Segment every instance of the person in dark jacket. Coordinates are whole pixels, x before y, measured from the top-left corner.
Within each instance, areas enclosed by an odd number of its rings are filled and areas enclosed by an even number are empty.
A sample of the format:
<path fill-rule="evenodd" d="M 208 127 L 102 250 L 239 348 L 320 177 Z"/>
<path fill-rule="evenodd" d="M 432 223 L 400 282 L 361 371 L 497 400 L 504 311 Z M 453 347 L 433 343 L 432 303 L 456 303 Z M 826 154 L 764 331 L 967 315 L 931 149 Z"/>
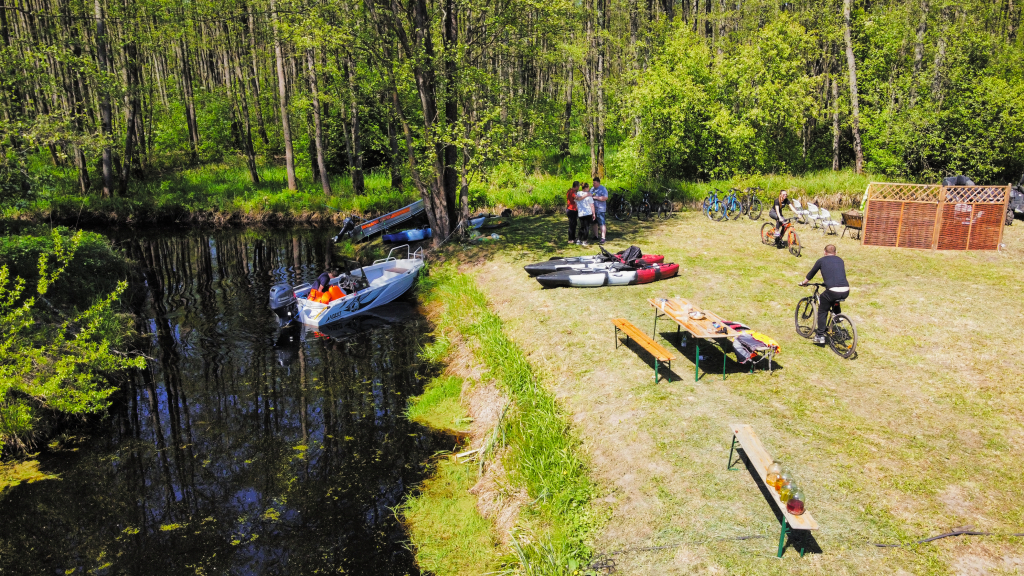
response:
<path fill-rule="evenodd" d="M 313 288 L 321 292 L 326 292 L 330 286 L 330 281 L 339 275 L 337 268 L 331 268 L 321 274 L 313 284 Z"/>
<path fill-rule="evenodd" d="M 568 240 L 569 244 L 577 244 L 577 239 L 578 208 L 576 201 L 576 195 L 579 190 L 580 185 L 580 181 L 574 181 L 571 187 L 566 194 L 566 214 L 568 218 L 569 225 Z"/>
<path fill-rule="evenodd" d="M 824 256 L 817 260 L 800 285 L 805 286 L 820 270 L 825 288 L 820 296 L 817 315 L 816 333 L 813 342 L 817 344 L 824 344 L 827 318 L 828 311 L 836 304 L 847 299 L 850 289 L 846 276 L 844 261 L 836 255 L 836 246 L 829 244 L 824 248 Z"/>

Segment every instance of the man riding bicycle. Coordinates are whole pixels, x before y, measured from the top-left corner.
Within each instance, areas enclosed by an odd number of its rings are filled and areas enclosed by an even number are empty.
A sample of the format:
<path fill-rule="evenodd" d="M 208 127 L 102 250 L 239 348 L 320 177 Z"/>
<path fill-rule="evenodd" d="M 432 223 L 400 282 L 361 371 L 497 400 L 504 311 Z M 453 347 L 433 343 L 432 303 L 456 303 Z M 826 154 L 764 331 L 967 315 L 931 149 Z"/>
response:
<path fill-rule="evenodd" d="M 836 246 L 829 244 L 824 249 L 824 256 L 817 260 L 800 285 L 805 287 L 820 270 L 825 288 L 820 297 L 817 314 L 816 332 L 813 340 L 814 344 L 824 344 L 828 311 L 836 304 L 847 299 L 850 289 L 846 276 L 844 261 L 836 255 Z"/>
<path fill-rule="evenodd" d="M 790 201 L 786 190 L 781 190 L 768 214 L 770 218 L 774 219 L 776 223 L 774 235 L 776 246 L 781 247 L 782 240 L 781 235 L 784 229 L 783 207 L 789 205 Z"/>

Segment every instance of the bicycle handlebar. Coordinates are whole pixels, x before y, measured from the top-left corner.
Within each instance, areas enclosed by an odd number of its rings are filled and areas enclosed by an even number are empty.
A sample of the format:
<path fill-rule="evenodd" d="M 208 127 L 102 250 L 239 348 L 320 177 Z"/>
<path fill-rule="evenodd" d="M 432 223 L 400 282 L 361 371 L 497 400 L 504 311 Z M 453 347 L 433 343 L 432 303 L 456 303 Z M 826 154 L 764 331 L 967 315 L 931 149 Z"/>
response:
<path fill-rule="evenodd" d="M 823 283 L 810 283 L 810 282 L 805 285 L 803 284 L 798 284 L 798 286 L 812 286 L 823 287 L 826 285 Z"/>

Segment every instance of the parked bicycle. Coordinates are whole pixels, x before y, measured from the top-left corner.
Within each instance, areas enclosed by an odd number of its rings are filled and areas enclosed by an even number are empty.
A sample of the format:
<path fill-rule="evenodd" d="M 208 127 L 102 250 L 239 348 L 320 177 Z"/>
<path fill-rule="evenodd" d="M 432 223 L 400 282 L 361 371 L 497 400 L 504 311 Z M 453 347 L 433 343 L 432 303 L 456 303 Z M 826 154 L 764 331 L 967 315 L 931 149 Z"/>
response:
<path fill-rule="evenodd" d="M 674 211 L 673 203 L 670 197 L 673 190 L 663 186 L 663 188 L 666 192 L 664 199 L 659 203 L 656 209 L 657 214 L 664 220 L 673 215 Z"/>
<path fill-rule="evenodd" d="M 738 196 L 739 190 L 735 188 L 731 188 L 728 195 L 723 201 L 725 215 L 725 219 L 730 219 L 734 220 L 743 215 L 743 211 L 742 204 Z"/>
<path fill-rule="evenodd" d="M 655 214 L 650 192 L 646 191 L 642 191 L 642 198 L 636 207 L 636 215 L 639 220 L 648 220 Z"/>
<path fill-rule="evenodd" d="M 714 221 L 721 221 L 724 217 L 725 214 L 723 201 L 719 199 L 720 190 L 713 189 L 703 201 L 702 204 L 702 211 L 706 217 Z"/>
<path fill-rule="evenodd" d="M 798 235 L 794 228 L 792 222 L 796 218 L 788 218 L 783 220 L 783 229 L 777 238 L 775 235 L 776 226 L 774 222 L 767 222 L 762 225 L 760 235 L 762 243 L 769 246 L 774 245 L 788 249 L 790 253 L 797 257 L 800 256 L 802 246 Z"/>
<path fill-rule="evenodd" d="M 838 301 L 829 309 L 825 333 L 826 342 L 834 353 L 847 360 L 855 354 L 857 342 L 857 335 L 854 323 L 849 317 L 842 313 Z M 809 283 L 808 286 L 815 286 L 813 295 L 802 298 L 797 305 L 795 313 L 795 324 L 798 335 L 809 339 L 814 335 L 816 328 L 817 311 L 819 304 L 819 295 L 825 285 L 821 283 Z"/>
<path fill-rule="evenodd" d="M 752 220 L 759 220 L 763 209 L 762 203 L 758 196 L 758 192 L 763 192 L 763 189 L 758 187 L 744 189 L 744 195 L 741 200 L 742 212 Z"/>
<path fill-rule="evenodd" d="M 609 210 L 615 220 L 622 221 L 626 221 L 631 218 L 633 211 L 632 205 L 626 198 L 624 194 L 619 192 L 613 192 L 609 199 Z M 628 190 L 623 189 L 624 193 L 629 194 Z"/>

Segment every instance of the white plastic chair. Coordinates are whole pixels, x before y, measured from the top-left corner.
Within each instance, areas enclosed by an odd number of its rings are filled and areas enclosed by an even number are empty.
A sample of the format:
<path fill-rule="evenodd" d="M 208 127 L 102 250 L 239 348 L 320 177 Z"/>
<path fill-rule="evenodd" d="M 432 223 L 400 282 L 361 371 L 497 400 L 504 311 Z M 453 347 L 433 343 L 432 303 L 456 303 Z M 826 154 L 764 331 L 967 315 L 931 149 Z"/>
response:
<path fill-rule="evenodd" d="M 830 234 L 834 235 L 838 234 L 838 228 L 841 224 L 840 222 L 832 220 L 829 210 L 821 209 L 819 212 L 819 222 L 825 235 Z"/>
<path fill-rule="evenodd" d="M 809 224 L 808 215 L 808 211 L 803 208 L 799 201 L 794 199 L 791 203 L 791 207 L 792 211 L 796 214 L 798 221 L 804 224 Z"/>
<path fill-rule="evenodd" d="M 821 217 L 818 207 L 812 203 L 808 203 L 807 209 L 809 222 L 812 228 L 816 228 L 819 221 Z"/>

